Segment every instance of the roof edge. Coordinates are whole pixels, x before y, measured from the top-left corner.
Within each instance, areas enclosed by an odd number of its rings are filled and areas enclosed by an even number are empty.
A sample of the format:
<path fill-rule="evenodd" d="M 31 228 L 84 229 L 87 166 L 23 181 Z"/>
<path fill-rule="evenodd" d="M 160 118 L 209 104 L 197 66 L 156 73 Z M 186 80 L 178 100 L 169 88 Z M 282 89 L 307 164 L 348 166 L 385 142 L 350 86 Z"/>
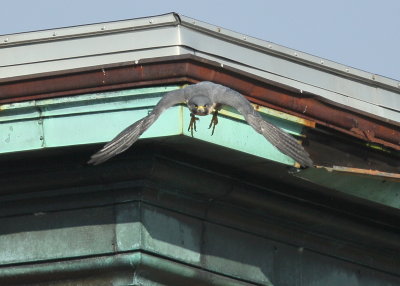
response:
<path fill-rule="evenodd" d="M 0 104 L 73 95 L 144 86 L 165 84 L 190 83 L 207 80 L 229 86 L 247 96 L 253 103 L 303 118 L 367 141 L 376 143 L 399 150 L 400 127 L 398 123 L 334 105 L 328 104 L 316 95 L 307 95 L 277 85 L 264 79 L 228 66 L 221 67 L 218 63 L 199 57 L 191 55 L 181 55 L 108 65 L 96 66 L 53 73 L 48 73 L 31 77 L 20 77 L 4 82 L 0 86 Z"/>
<path fill-rule="evenodd" d="M 268 54 L 288 59 L 294 62 L 298 62 L 322 70 L 328 71 L 344 77 L 358 80 L 374 86 L 378 85 L 383 88 L 392 90 L 396 92 L 400 93 L 400 80 L 397 80 L 369 72 L 346 65 L 335 62 L 330 60 L 293 49 L 271 42 L 263 40 L 217 26 L 178 14 L 178 15 L 181 20 L 181 25 L 194 29 L 199 30 L 205 33 L 245 46 L 262 51 Z"/>
<path fill-rule="evenodd" d="M 179 14 L 174 12 L 170 13 L 153 16 L 107 22 L 103 22 L 73 26 L 50 29 L 46 29 L 37 31 L 0 35 L 0 48 L 20 45 L 30 43 L 45 42 L 63 39 L 76 38 L 87 36 L 99 35 L 150 28 L 161 26 L 173 25 L 175 26 L 181 23 L 181 20 Z"/>
<path fill-rule="evenodd" d="M 171 25 L 175 26 L 180 25 L 194 29 L 237 44 L 261 51 L 265 53 L 310 66 L 314 68 L 334 73 L 343 77 L 357 80 L 365 83 L 369 85 L 377 86 L 400 93 L 400 81 L 345 65 L 320 57 L 296 50 L 271 42 L 263 40 L 217 26 L 185 16 L 175 12 L 171 12 L 165 14 L 131 19 L 74 26 L 11 34 L 0 35 L 0 48 L 16 46 L 29 43 L 46 42 L 57 40 L 122 32 Z"/>

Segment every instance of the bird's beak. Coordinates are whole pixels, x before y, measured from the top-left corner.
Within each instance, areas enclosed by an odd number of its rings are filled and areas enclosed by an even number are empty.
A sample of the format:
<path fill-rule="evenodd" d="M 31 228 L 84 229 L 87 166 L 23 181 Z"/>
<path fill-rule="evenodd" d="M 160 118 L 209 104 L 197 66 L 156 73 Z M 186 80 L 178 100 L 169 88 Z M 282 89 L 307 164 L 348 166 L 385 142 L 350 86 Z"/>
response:
<path fill-rule="evenodd" d="M 198 106 L 197 109 L 197 111 L 201 113 L 205 113 L 205 107 L 203 106 Z"/>

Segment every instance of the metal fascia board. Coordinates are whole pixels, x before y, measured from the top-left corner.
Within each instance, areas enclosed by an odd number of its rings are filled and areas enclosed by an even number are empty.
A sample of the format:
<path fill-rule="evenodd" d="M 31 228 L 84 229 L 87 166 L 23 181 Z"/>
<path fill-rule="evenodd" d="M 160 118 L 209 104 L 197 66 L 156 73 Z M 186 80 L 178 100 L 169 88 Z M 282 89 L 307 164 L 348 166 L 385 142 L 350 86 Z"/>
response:
<path fill-rule="evenodd" d="M 96 35 L 103 35 L 113 33 L 125 32 L 135 30 L 153 28 L 159 26 L 173 25 L 176 26 L 179 22 L 179 17 L 174 13 L 169 13 L 169 14 L 126 20 L 92 24 L 44 30 L 40 31 L 28 32 L 4 35 L 0 35 L 0 47 L 36 43 L 46 41 L 50 41 L 63 39 L 84 37 Z"/>
<path fill-rule="evenodd" d="M 355 169 L 339 167 L 335 167 L 333 168 L 311 168 L 297 174 L 295 176 L 311 181 L 319 185 L 325 186 L 353 196 L 359 197 L 364 199 L 395 208 L 400 208 L 400 192 L 398 174 L 392 174 L 371 170 L 367 170 Z"/>
<path fill-rule="evenodd" d="M 142 118 L 153 108 L 164 93 L 178 87 L 174 86 L 163 87 L 145 88 L 93 94 L 88 94 L 70 97 L 45 99 L 2 105 L 2 116 L 0 122 L 0 153 L 9 153 L 21 151 L 96 143 L 108 141 L 133 122 Z M 212 137 L 209 128 L 209 119 L 201 119 L 197 124 L 196 139 L 212 143 L 285 164 L 290 165 L 296 164 L 293 160 L 280 152 L 261 135 L 257 133 L 247 124 L 238 120 L 236 114 L 222 112 L 219 121 L 224 128 L 220 128 Z M 174 106 L 163 113 L 158 121 L 145 132 L 141 138 L 147 138 L 180 135 L 191 136 L 185 127 L 189 125 L 190 111 L 182 106 Z M 301 135 L 303 127 L 300 121 L 295 118 L 280 118 L 275 114 L 268 114 L 261 108 L 261 113 L 268 117 L 270 122 L 280 127 L 289 133 Z M 232 134 L 240 134 L 240 136 L 232 136 Z M 107 117 L 103 116 L 106 111 Z M 101 130 L 97 126 L 102 126 Z"/>
<path fill-rule="evenodd" d="M 196 51 L 195 54 L 200 57 L 213 61 L 219 62 L 221 66 L 225 67 L 228 66 L 244 71 L 263 78 L 271 82 L 271 84 L 282 87 L 288 90 L 298 91 L 299 93 L 315 95 L 326 100 L 330 104 L 357 111 L 358 113 L 371 116 L 372 115 L 380 120 L 382 118 L 397 122 L 400 122 L 400 112 L 392 108 L 387 108 L 378 104 L 374 104 L 360 99 L 350 97 L 344 94 L 339 93 L 292 79 L 284 76 L 255 68 L 239 62 L 235 62 L 202 52 Z M 399 102 L 396 98 L 398 94 L 394 94 L 394 96 L 388 96 L 387 99 L 395 102 Z M 376 91 L 376 98 L 381 98 L 387 94 L 384 95 L 380 93 L 381 89 Z"/>
<path fill-rule="evenodd" d="M 30 73 L 54 71 L 71 68 L 71 63 L 80 67 L 108 63 L 124 61 L 124 57 L 128 52 L 135 60 L 153 56 L 142 52 L 150 50 L 159 51 L 164 48 L 173 48 L 155 56 L 183 53 L 203 53 L 238 65 L 242 69 L 251 73 L 253 69 L 266 73 L 262 76 L 277 77 L 277 83 L 287 84 L 288 79 L 294 88 L 319 95 L 339 104 L 350 106 L 345 97 L 355 99 L 353 108 L 365 110 L 364 106 L 358 106 L 357 101 L 373 104 L 370 113 L 400 122 L 398 118 L 387 117 L 387 113 L 400 112 L 399 88 L 400 82 L 357 70 L 268 42 L 257 39 L 172 13 L 159 16 L 130 20 L 73 27 L 27 33 L 0 36 L 0 45 L 1 71 L 3 78 L 28 74 L 19 67 L 27 66 Z M 374 106 L 384 108 L 390 111 L 374 110 Z M 193 50 L 185 49 L 181 50 L 176 47 L 188 47 Z"/>
<path fill-rule="evenodd" d="M 61 39 L 57 41 L 52 41 L 7 47 L 0 48 L 1 67 L 15 66 L 33 63 L 49 62 L 62 60 L 79 59 L 83 61 L 87 58 L 102 55 L 113 55 L 133 51 L 139 51 L 147 49 L 172 46 L 176 46 L 178 42 L 178 36 L 175 27 L 170 27 L 158 27 L 151 29 L 135 31 L 126 31 L 122 33 L 112 33 L 87 37 L 83 35 L 81 38 L 69 39 Z"/>
<path fill-rule="evenodd" d="M 43 61 L 3 67 L 0 66 L 0 73 L 2 77 L 0 80 L 4 82 L 8 78 L 10 78 L 56 72 L 96 66 L 105 66 L 111 64 L 127 62 L 138 62 L 142 59 L 154 58 L 171 56 L 175 56 L 186 53 L 188 51 L 178 46 L 167 46 L 165 47 L 128 51 L 116 53 L 108 53 L 89 56 L 82 58 L 80 57 L 60 59 L 52 61 Z"/>
<path fill-rule="evenodd" d="M 304 96 L 294 89 L 280 89 L 278 84 L 267 79 L 226 65 L 221 68 L 220 63 L 186 54 L 186 55 L 154 59 L 146 59 L 138 61 L 71 70 L 67 73 L 62 72 L 42 74 L 39 78 L 32 76 L 15 78 L 11 81 L 5 81 L 0 87 L 0 102 L 7 103 L 65 96 L 114 90 L 126 89 L 134 87 L 194 82 L 201 80 L 212 81 L 229 86 L 246 95 L 254 103 L 314 121 L 324 126 L 330 127 L 355 137 L 387 146 L 398 150 L 399 131 L 396 122 L 374 118 L 369 114 L 360 115 L 361 111 L 340 107 L 322 102 L 320 97 L 315 97 L 308 94 Z"/>
<path fill-rule="evenodd" d="M 165 15 L 129 20 L 80 26 L 0 36 L 0 73 L 3 80 L 7 78 L 72 69 L 79 67 L 83 67 L 139 60 L 145 58 L 161 57 L 182 54 L 179 37 L 178 26 L 180 20 L 177 14 L 171 13 Z"/>
<path fill-rule="evenodd" d="M 248 70 L 254 69 L 279 78 L 284 81 L 290 80 L 294 81 L 294 87 L 306 84 L 305 88 L 299 88 L 299 90 L 306 91 L 317 88 L 322 90 L 321 96 L 331 101 L 348 106 L 347 100 L 341 101 L 339 97 L 343 96 L 373 105 L 372 114 L 386 117 L 381 111 L 374 112 L 374 107 L 381 107 L 400 113 L 400 81 L 393 80 L 332 62 L 268 42 L 253 38 L 202 22 L 181 16 L 183 28 L 181 30 L 182 45 L 189 46 L 195 49 L 194 54 L 200 53 L 218 58 L 226 63 L 241 65 L 241 69 Z M 364 109 L 356 105 L 351 107 L 362 110 Z M 396 119 L 390 118 L 395 121 L 399 121 L 400 114 Z"/>
<path fill-rule="evenodd" d="M 400 81 L 368 72 L 345 65 L 319 57 L 283 46 L 275 43 L 259 39 L 243 34 L 226 29 L 181 15 L 179 15 L 182 25 L 189 28 L 202 31 L 212 35 L 218 38 L 223 38 L 240 45 L 244 45 L 258 50 L 262 50 L 267 53 L 285 57 L 295 62 L 307 63 L 308 65 L 317 67 L 319 69 L 324 69 L 334 71 L 347 77 L 355 76 L 370 82 L 373 84 L 380 83 L 389 87 L 396 88 L 400 88 Z"/>

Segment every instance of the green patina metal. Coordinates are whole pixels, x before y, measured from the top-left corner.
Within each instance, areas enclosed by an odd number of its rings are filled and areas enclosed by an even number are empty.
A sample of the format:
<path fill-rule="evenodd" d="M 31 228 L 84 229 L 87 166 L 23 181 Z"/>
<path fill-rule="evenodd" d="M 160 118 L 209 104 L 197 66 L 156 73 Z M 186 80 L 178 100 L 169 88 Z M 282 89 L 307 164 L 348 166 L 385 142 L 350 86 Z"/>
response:
<path fill-rule="evenodd" d="M 357 174 L 340 172 L 333 170 L 327 170 L 324 168 L 311 168 L 297 174 L 297 176 L 311 181 L 317 184 L 324 186 L 362 198 L 392 207 L 396 208 L 400 208 L 400 186 L 399 179 L 382 177 L 363 174 Z"/>
<path fill-rule="evenodd" d="M 107 142 L 126 127 L 149 113 L 166 92 L 179 88 L 181 86 L 165 86 L 133 89 L 42 100 L 0 105 L 0 153 L 7 153 L 31 150 Z M 200 117 L 194 137 L 199 140 L 215 144 L 288 165 L 294 165 L 294 161 L 274 148 L 265 138 L 253 130 L 234 109 L 226 107 L 221 112 L 215 134 L 211 137 L 211 131 L 208 127 L 212 117 Z M 362 176 L 332 172 L 318 169 L 311 169 L 299 172 L 298 176 L 318 184 L 325 186 L 356 196 L 393 207 L 400 208 L 399 184 L 398 180 L 390 181 L 385 180 L 378 176 L 366 175 Z M 183 105 L 178 105 L 167 110 L 160 117 L 140 138 L 149 138 L 171 136 L 192 136 L 187 129 L 189 124 L 190 116 L 189 110 Z M 290 133 L 301 137 L 303 126 L 312 126 L 309 122 L 277 112 L 272 112 L 265 108 L 259 108 L 260 113 L 269 121 Z"/>
<path fill-rule="evenodd" d="M 123 129 L 137 120 L 147 115 L 166 92 L 180 87 L 178 86 L 133 89 L 95 94 L 89 94 L 71 97 L 50 99 L 3 105 L 0 120 L 0 153 L 5 153 L 39 149 L 105 142 L 110 140 Z M 208 127 L 211 117 L 206 117 L 199 119 L 195 138 L 271 160 L 290 165 L 295 163 L 292 159 L 282 154 L 260 135 L 244 122 L 243 117 L 230 108 L 221 112 L 220 122 L 213 137 Z M 187 129 L 190 118 L 190 111 L 182 105 L 178 105 L 167 110 L 160 117 L 140 138 L 149 138 L 178 135 L 191 136 Z M 263 114 L 272 122 L 292 134 L 301 135 L 302 125 L 296 122 L 270 115 Z"/>
<path fill-rule="evenodd" d="M 10 181 L 1 188 L 3 192 L 0 223 L 0 285 L 239 285 L 398 285 L 398 264 L 394 259 L 388 266 L 386 262 L 396 256 L 397 235 L 373 224 L 366 224 L 366 219 L 344 213 L 338 215 L 337 210 L 287 195 L 274 190 L 267 180 L 265 187 L 255 185 L 250 177 L 248 182 L 229 176 L 230 170 L 219 173 L 179 160 L 180 155 L 168 157 L 157 155 L 157 146 L 139 158 L 132 156 L 128 160 L 116 161 L 95 167 L 80 164 L 87 151 L 75 153 L 76 149 L 68 148 L 65 159 L 50 155 L 46 164 L 37 163 L 37 158 L 26 158 L 23 164 L 11 164 Z M 39 192 L 30 182 L 40 179 L 48 188 Z M 35 168 L 35 173 L 26 172 L 27 165 Z M 13 177 L 23 182 L 13 185 Z M 142 169 L 146 169 L 139 177 L 135 176 Z M 29 185 L 29 190 L 24 189 L 24 184 Z M 393 249 L 391 256 L 387 249 Z"/>

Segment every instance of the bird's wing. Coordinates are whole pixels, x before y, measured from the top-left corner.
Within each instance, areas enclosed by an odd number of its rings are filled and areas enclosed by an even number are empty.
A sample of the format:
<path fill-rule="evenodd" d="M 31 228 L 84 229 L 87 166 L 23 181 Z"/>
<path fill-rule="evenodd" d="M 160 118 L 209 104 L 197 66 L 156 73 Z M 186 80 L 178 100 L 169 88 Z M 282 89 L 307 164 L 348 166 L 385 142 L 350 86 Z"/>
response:
<path fill-rule="evenodd" d="M 238 110 L 243 115 L 245 119 L 257 132 L 261 134 L 280 151 L 293 159 L 301 165 L 305 167 L 313 166 L 313 163 L 308 154 L 304 149 L 303 146 L 299 144 L 295 138 L 274 125 L 264 120 L 258 112 L 254 110 L 253 106 L 250 103 L 243 95 L 231 89 L 224 86 L 219 85 L 213 89 L 212 96 L 214 102 L 230 106 Z"/>
<path fill-rule="evenodd" d="M 90 160 L 87 162 L 90 164 L 97 165 L 106 161 L 112 157 L 124 151 L 129 148 L 132 144 L 136 142 L 141 135 L 153 124 L 163 111 L 172 106 L 176 104 L 181 103 L 186 101 L 185 93 L 182 89 L 178 89 L 167 93 L 163 97 L 158 103 L 150 114 L 132 124 L 125 129 L 121 132 L 111 141 L 106 144 L 103 148 L 93 155 L 92 155 Z"/>

